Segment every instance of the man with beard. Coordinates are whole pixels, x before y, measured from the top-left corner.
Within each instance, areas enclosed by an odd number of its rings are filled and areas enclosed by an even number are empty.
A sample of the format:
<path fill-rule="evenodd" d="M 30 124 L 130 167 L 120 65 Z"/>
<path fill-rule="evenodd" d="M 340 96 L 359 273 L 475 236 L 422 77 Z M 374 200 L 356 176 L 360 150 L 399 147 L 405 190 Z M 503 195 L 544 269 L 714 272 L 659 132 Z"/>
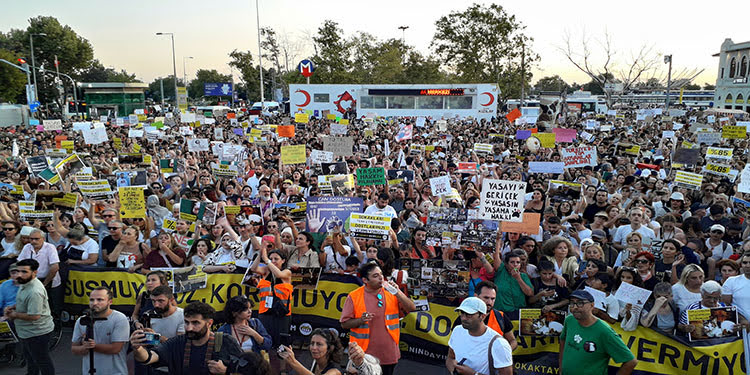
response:
<path fill-rule="evenodd" d="M 450 373 L 465 375 L 487 374 L 492 375 L 508 375 L 513 373 L 512 354 L 511 346 L 506 339 L 485 324 L 484 320 L 487 315 L 487 305 L 483 300 L 476 297 L 468 297 L 454 310 L 460 313 L 461 325 L 454 328 L 449 339 L 449 352 L 446 361 L 446 366 Z"/>
<path fill-rule="evenodd" d="M 16 263 L 14 278 L 19 287 L 16 297 L 16 305 L 6 307 L 4 314 L 6 318 L 15 322 L 15 328 L 23 349 L 24 357 L 28 367 L 27 374 L 55 374 L 55 369 L 49 354 L 49 340 L 54 327 L 46 290 L 41 281 L 36 278 L 39 263 L 33 259 L 25 259 Z"/>
<path fill-rule="evenodd" d="M 622 375 L 630 374 L 637 364 L 637 360 L 615 331 L 606 323 L 593 315 L 594 298 L 589 292 L 582 290 L 575 290 L 570 297 L 570 307 L 571 315 L 566 317 L 563 330 L 560 336 L 560 347 L 559 366 L 562 374 L 607 374 L 610 359 L 622 364 L 617 374 Z"/>
<path fill-rule="evenodd" d="M 116 374 L 128 375 L 126 360 L 126 354 L 127 348 L 125 344 L 128 340 L 129 324 L 127 317 L 123 313 L 111 309 L 113 295 L 110 289 L 102 285 L 92 290 L 89 296 L 89 314 L 77 320 L 74 329 L 71 350 L 73 354 L 82 356 L 82 374 L 89 374 L 89 352 L 94 351 L 94 367 L 99 374 Z M 82 324 L 83 318 L 88 318 L 93 327 Z"/>
<path fill-rule="evenodd" d="M 185 333 L 183 309 L 176 306 L 171 288 L 165 285 L 161 285 L 151 290 L 150 297 L 154 307 L 153 312 L 160 317 L 152 317 L 150 321 L 150 328 L 143 329 L 146 332 L 154 332 L 160 334 L 160 340 L 162 343 L 171 338 Z M 135 371 L 135 375 L 148 373 L 161 374 L 165 374 L 167 370 L 165 366 L 161 371 L 152 372 L 148 371 L 149 367 L 136 362 Z"/>
<path fill-rule="evenodd" d="M 144 349 L 145 336 L 143 330 L 137 330 L 130 336 L 130 342 L 133 349 L 135 361 L 148 365 L 168 367 L 169 373 L 198 375 L 211 374 L 223 374 L 237 366 L 230 358 L 240 358 L 243 353 L 237 342 L 233 337 L 211 332 L 210 328 L 213 323 L 213 319 L 215 312 L 211 306 L 203 302 L 192 302 L 184 310 L 184 320 L 185 334 L 173 337 L 152 349 Z"/>

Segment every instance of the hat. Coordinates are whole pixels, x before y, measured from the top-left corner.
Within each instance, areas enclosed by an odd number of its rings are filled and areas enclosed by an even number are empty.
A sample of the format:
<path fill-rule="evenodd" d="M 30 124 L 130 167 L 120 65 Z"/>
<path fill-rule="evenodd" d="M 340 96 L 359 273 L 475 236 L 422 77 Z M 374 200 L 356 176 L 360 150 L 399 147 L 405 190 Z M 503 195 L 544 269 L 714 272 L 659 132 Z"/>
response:
<path fill-rule="evenodd" d="M 20 235 L 23 236 L 29 236 L 35 228 L 30 226 L 23 226 L 20 232 Z"/>
<path fill-rule="evenodd" d="M 584 238 L 580 243 L 580 247 L 582 248 L 585 246 L 593 245 L 594 243 L 594 241 L 590 238 Z"/>
<path fill-rule="evenodd" d="M 485 314 L 487 313 L 487 307 L 484 301 L 476 297 L 469 297 L 464 299 L 460 306 L 454 310 L 457 311 L 461 311 L 468 314 L 474 314 L 478 312 Z"/>
<path fill-rule="evenodd" d="M 715 224 L 710 227 L 710 231 L 720 231 L 723 233 L 725 233 L 725 229 L 723 225 L 719 224 Z"/>
<path fill-rule="evenodd" d="M 606 238 L 607 236 L 605 232 L 603 230 L 599 229 L 594 229 L 591 234 L 592 238 L 594 237 L 601 238 Z"/>
<path fill-rule="evenodd" d="M 589 302 L 594 302 L 594 298 L 590 292 L 583 290 L 577 290 L 570 294 L 570 299 L 574 298 L 582 300 L 585 300 Z"/>
<path fill-rule="evenodd" d="M 593 216 L 595 217 L 600 216 L 598 217 L 602 217 L 606 219 L 610 218 L 609 217 L 608 214 L 604 211 L 599 211 Z"/>
<path fill-rule="evenodd" d="M 646 170 L 642 170 L 640 176 L 643 177 L 649 177 L 651 175 L 651 171 L 648 169 L 644 169 Z"/>
<path fill-rule="evenodd" d="M 284 228 L 281 232 L 281 234 L 286 234 L 293 235 L 292 229 L 289 227 Z"/>
<path fill-rule="evenodd" d="M 680 192 L 675 192 L 671 194 L 670 198 L 671 200 L 684 201 L 684 195 Z"/>
<path fill-rule="evenodd" d="M 294 183 L 289 179 L 287 179 L 283 181 L 282 184 L 286 184 L 287 183 L 291 185 L 292 184 Z"/>

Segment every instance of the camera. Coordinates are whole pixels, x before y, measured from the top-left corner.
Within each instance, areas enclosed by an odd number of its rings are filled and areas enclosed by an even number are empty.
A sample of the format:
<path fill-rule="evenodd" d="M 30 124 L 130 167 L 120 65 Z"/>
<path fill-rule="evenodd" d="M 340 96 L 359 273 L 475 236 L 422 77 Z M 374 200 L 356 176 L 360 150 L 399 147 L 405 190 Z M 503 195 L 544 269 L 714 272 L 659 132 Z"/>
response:
<path fill-rule="evenodd" d="M 154 319 L 158 319 L 162 318 L 161 314 L 160 314 L 154 310 L 150 310 L 146 312 L 139 318 L 139 322 L 146 328 L 151 328 L 151 320 Z"/>
<path fill-rule="evenodd" d="M 144 332 L 144 338 L 143 345 L 150 345 L 154 346 L 160 344 L 160 339 L 161 335 L 157 333 L 149 332 Z"/>

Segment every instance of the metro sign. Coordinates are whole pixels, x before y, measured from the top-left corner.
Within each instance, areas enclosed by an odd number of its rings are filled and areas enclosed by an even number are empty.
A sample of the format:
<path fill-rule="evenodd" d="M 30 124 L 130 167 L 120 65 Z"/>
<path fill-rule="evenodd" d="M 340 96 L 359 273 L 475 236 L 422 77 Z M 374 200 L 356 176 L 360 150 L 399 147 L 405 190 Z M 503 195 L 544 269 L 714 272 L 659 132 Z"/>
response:
<path fill-rule="evenodd" d="M 314 65 L 311 60 L 305 59 L 298 64 L 298 70 L 303 76 L 308 78 L 312 76 L 315 69 Z"/>

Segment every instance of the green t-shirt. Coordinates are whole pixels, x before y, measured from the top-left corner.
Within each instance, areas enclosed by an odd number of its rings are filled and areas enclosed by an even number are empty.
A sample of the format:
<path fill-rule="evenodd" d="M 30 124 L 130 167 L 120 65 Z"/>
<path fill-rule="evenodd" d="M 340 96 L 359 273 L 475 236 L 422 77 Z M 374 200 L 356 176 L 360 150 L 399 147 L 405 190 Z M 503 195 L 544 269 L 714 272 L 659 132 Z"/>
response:
<path fill-rule="evenodd" d="M 507 270 L 504 264 L 501 264 L 495 276 L 494 281 L 497 287 L 497 297 L 494 306 L 495 309 L 505 312 L 510 312 L 526 307 L 526 297 L 523 293 L 517 281 L 510 274 Z M 521 277 L 524 282 L 533 289 L 532 283 L 529 278 L 525 273 L 521 273 Z"/>
<path fill-rule="evenodd" d="M 25 339 L 49 333 L 54 329 L 54 323 L 51 314 L 46 289 L 38 278 L 34 278 L 27 283 L 21 285 L 18 291 L 16 299 L 16 312 L 32 315 L 40 315 L 39 319 L 32 321 L 28 321 L 20 319 L 15 319 L 15 326 L 18 337 Z"/>
<path fill-rule="evenodd" d="M 608 364 L 611 357 L 616 363 L 623 363 L 631 360 L 635 357 L 614 330 L 605 322 L 599 319 L 592 325 L 588 327 L 582 327 L 572 314 L 566 317 L 564 327 L 560 337 L 561 342 L 564 342 L 564 350 L 561 374 L 592 375 L 608 374 Z"/>

